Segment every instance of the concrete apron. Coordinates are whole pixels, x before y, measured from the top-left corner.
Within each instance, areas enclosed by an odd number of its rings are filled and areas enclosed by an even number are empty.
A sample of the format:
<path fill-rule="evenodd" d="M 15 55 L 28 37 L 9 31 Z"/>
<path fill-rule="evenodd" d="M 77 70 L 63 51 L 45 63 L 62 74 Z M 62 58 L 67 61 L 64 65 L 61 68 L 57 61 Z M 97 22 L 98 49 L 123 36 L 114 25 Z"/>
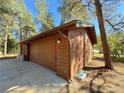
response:
<path fill-rule="evenodd" d="M 10 60 L 4 60 L 0 61 L 0 93 L 57 93 L 67 84 L 66 81 L 61 78 L 57 76 L 56 77 L 56 73 L 48 69 L 33 63 L 29 62 L 16 62 L 16 60 L 12 59 Z"/>

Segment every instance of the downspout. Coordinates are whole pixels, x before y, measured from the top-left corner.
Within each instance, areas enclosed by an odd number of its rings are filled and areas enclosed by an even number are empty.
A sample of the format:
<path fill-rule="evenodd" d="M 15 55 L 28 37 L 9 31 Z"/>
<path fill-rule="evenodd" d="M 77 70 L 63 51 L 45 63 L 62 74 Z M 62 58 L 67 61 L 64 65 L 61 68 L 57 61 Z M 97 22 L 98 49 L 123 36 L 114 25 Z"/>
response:
<path fill-rule="evenodd" d="M 85 66 L 85 62 L 86 64 L 85 57 L 85 53 L 86 53 L 85 49 L 86 45 L 85 40 L 85 33 L 84 35 L 84 41 L 83 46 L 84 44 L 84 48 L 83 59 L 84 57 L 83 62 L 84 60 L 83 69 Z"/>
<path fill-rule="evenodd" d="M 62 30 L 58 30 L 58 33 L 63 37 L 68 40 L 69 47 L 68 45 L 69 49 L 68 47 L 68 58 L 69 62 L 68 60 L 69 68 L 69 78 L 68 83 L 70 83 L 71 77 L 71 70 L 70 57 L 70 47 L 71 43 L 70 45 L 70 39 L 65 35 L 60 31 Z"/>

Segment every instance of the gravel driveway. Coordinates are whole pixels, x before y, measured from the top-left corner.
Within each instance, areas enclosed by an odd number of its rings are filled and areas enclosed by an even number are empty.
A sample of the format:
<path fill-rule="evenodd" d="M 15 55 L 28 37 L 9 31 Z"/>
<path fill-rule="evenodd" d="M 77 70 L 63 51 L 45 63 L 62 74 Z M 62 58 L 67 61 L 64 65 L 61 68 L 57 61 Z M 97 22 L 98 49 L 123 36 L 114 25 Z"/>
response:
<path fill-rule="evenodd" d="M 16 60 L 15 59 L 12 59 L 8 60 L 1 60 L 0 63 L 0 93 L 58 93 L 60 89 L 64 87 L 66 85 L 66 81 L 61 78 L 57 76 L 56 77 L 56 73 L 50 70 L 36 64 L 34 64 L 30 62 L 16 62 Z"/>

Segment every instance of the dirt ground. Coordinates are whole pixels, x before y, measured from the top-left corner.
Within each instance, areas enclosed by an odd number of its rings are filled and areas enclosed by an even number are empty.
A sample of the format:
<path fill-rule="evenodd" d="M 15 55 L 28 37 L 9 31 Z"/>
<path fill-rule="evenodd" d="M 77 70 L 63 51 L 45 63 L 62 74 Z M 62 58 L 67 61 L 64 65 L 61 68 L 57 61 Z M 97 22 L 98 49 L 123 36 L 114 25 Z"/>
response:
<path fill-rule="evenodd" d="M 86 65 L 85 70 L 87 70 L 87 77 L 81 81 L 75 79 L 71 84 L 69 84 L 61 89 L 60 92 L 61 93 L 124 93 L 124 64 L 120 63 L 115 63 L 113 64 L 114 68 L 113 72 L 112 70 L 108 70 L 103 67 L 104 66 L 104 62 L 100 60 L 93 60 L 92 62 Z"/>
<path fill-rule="evenodd" d="M 65 85 L 65 86 L 60 88 L 59 93 L 124 93 L 124 62 L 123 64 L 121 63 L 115 63 L 113 64 L 114 68 L 114 70 L 109 70 L 104 68 L 104 62 L 100 59 L 96 59 L 86 65 L 84 70 L 88 71 L 87 72 L 87 74 L 86 78 L 81 81 L 80 81 L 76 79 L 69 84 Z M 1 59 L 2 64 L 3 63 Z M 3 61 L 5 61 L 4 59 Z"/>

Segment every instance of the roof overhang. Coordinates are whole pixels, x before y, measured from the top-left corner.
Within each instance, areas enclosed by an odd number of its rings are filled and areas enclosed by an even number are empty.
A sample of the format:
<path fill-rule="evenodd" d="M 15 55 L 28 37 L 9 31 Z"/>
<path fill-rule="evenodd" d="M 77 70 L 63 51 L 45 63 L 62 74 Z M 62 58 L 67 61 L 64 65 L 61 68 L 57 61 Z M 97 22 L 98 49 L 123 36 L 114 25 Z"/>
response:
<path fill-rule="evenodd" d="M 31 42 L 31 41 L 39 38 L 42 37 L 57 33 L 58 33 L 58 30 L 62 30 L 62 31 L 66 29 L 68 29 L 68 27 L 73 26 L 72 28 L 82 28 L 87 29 L 88 32 L 87 32 L 90 38 L 91 38 L 92 44 L 96 44 L 97 42 L 95 30 L 94 26 L 88 23 L 82 21 L 76 20 L 72 20 L 74 21 L 71 21 L 67 23 L 61 25 L 57 27 L 54 27 L 54 28 L 44 32 L 42 32 L 38 34 L 37 35 L 30 38 L 26 40 L 19 42 L 22 43 L 27 43 Z"/>

